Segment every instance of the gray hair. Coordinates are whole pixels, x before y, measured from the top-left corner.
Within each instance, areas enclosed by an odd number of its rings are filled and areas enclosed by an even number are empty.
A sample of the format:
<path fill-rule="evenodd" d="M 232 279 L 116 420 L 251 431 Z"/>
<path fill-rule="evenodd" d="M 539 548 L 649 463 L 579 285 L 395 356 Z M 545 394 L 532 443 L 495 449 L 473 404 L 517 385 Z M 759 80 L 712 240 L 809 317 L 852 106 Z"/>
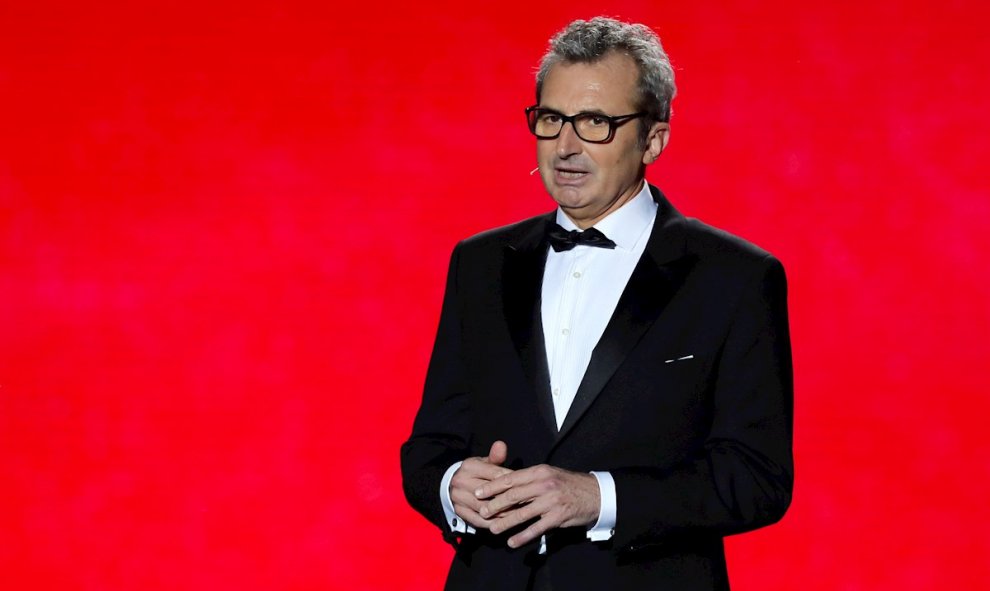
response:
<path fill-rule="evenodd" d="M 645 25 L 625 23 L 608 17 L 595 17 L 589 21 L 575 20 L 551 39 L 547 51 L 542 58 L 536 78 L 536 98 L 539 105 L 543 85 L 551 68 L 558 63 L 594 63 L 606 57 L 610 52 L 617 51 L 630 56 L 638 66 L 639 72 L 637 110 L 648 113 L 641 128 L 641 141 L 645 142 L 647 133 L 653 122 L 668 122 L 671 115 L 671 103 L 676 93 L 673 69 L 656 33 Z"/>

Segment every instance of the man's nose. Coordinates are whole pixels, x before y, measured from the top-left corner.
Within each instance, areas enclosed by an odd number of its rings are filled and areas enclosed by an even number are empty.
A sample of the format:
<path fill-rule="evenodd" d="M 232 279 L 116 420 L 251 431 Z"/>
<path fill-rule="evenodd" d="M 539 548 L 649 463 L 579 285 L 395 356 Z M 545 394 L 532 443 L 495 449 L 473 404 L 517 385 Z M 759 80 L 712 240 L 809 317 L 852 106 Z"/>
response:
<path fill-rule="evenodd" d="M 564 158 L 581 152 L 583 148 L 583 143 L 575 131 L 573 122 L 564 122 L 557 139 L 556 150 L 558 157 Z"/>

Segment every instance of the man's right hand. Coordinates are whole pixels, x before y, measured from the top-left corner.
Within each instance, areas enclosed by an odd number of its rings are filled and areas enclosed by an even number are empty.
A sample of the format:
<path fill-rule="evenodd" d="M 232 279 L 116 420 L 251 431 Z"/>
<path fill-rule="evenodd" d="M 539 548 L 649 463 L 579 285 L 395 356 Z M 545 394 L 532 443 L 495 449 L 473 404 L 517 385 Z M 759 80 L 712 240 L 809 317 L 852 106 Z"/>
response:
<path fill-rule="evenodd" d="M 482 501 L 476 497 L 475 492 L 478 488 L 490 481 L 512 472 L 512 470 L 501 466 L 507 459 L 507 445 L 501 441 L 497 441 L 492 444 L 487 457 L 474 457 L 464 460 L 450 480 L 450 498 L 456 514 L 473 527 L 486 529 L 490 527 L 491 521 L 482 518 L 478 512 L 487 501 Z"/>

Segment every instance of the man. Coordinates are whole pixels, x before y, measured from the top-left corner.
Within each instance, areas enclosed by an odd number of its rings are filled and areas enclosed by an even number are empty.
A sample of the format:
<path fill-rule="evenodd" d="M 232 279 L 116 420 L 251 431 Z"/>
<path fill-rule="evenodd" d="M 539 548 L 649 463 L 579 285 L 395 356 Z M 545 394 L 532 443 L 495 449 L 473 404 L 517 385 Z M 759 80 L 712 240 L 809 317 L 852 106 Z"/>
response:
<path fill-rule="evenodd" d="M 656 35 L 644 26 L 597 18 L 573 22 L 553 39 L 537 76 L 537 104 L 526 111 L 544 185 L 558 205 L 556 212 L 483 233 L 459 243 L 452 256 L 437 337 L 412 435 L 402 448 L 404 488 L 410 504 L 438 526 L 457 550 L 447 580 L 448 590 L 729 589 L 721 538 L 778 521 L 789 504 L 792 485 L 792 388 L 784 271 L 775 257 L 742 240 L 678 213 L 658 190 L 644 182 L 646 169 L 667 146 L 674 73 Z"/>

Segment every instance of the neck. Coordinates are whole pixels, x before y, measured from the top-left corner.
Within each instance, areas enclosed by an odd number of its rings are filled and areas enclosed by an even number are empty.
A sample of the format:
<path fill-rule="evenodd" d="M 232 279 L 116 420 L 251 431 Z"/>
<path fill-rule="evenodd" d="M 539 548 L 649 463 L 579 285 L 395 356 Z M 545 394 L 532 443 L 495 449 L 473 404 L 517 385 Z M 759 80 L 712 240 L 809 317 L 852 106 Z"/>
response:
<path fill-rule="evenodd" d="M 596 212 L 588 211 L 586 207 L 582 208 L 574 208 L 561 205 L 561 209 L 564 213 L 579 229 L 584 230 L 593 226 L 614 212 L 633 199 L 639 193 L 643 186 L 643 181 L 641 178 L 632 188 L 621 194 L 604 209 Z"/>

